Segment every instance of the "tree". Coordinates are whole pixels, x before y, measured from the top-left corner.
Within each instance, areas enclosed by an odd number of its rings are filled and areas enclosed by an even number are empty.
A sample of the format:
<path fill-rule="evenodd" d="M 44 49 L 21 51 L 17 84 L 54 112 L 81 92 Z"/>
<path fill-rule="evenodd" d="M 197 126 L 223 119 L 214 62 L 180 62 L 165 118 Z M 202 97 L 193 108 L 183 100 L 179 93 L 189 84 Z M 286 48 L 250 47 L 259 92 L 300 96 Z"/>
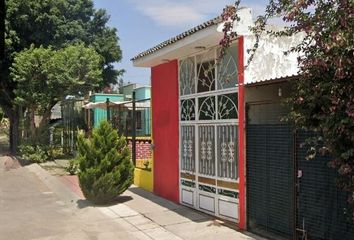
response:
<path fill-rule="evenodd" d="M 97 129 L 94 129 L 92 139 L 85 139 L 83 135 L 79 135 L 77 143 L 78 150 L 79 174 L 78 174 L 80 186 L 86 198 L 96 204 L 105 204 L 111 202 L 119 195 L 125 191 L 133 182 L 133 177 L 134 167 L 130 159 L 130 152 L 125 139 L 123 136 L 118 136 L 118 132 L 106 121 L 102 121 Z"/>
<path fill-rule="evenodd" d="M 105 11 L 101 9 L 97 10 L 94 9 L 92 0 L 49 0 L 45 1 L 27 0 L 6 0 L 5 35 L 5 53 L 2 59 L 3 64 L 2 79 L 0 83 L 0 105 L 10 119 L 10 142 L 12 151 L 15 151 L 18 143 L 18 129 L 20 108 L 15 102 L 17 86 L 10 75 L 9 69 L 12 65 L 16 54 L 32 45 L 35 47 L 43 46 L 45 48 L 51 46 L 52 49 L 57 50 L 71 44 L 82 43 L 87 47 L 93 47 L 103 58 L 101 65 L 103 73 L 103 80 L 97 88 L 100 88 L 116 82 L 117 77 L 123 73 L 123 70 L 114 70 L 113 63 L 121 60 L 121 52 L 118 42 L 118 38 L 116 34 L 116 29 L 107 27 L 107 23 L 109 19 Z"/>
<path fill-rule="evenodd" d="M 15 101 L 17 105 L 27 109 L 28 120 L 29 126 L 26 126 L 28 130 L 30 139 L 34 140 L 38 139 L 40 131 L 49 123 L 52 107 L 67 95 L 76 94 L 84 94 L 100 84 L 102 80 L 101 57 L 93 48 L 87 48 L 82 44 L 70 46 L 57 50 L 42 47 L 36 48 L 32 45 L 29 49 L 22 51 L 16 55 L 11 70 L 11 77 L 17 85 Z M 39 126 L 35 126 L 35 115 L 41 116 Z"/>
<path fill-rule="evenodd" d="M 5 0 L 0 0 L 0 82 L 3 80 L 3 68 L 5 48 L 4 49 L 5 43 L 5 33 L 4 35 L 5 29 Z M 1 84 L 0 83 L 0 88 L 1 88 Z"/>
<path fill-rule="evenodd" d="M 302 56 L 298 59 L 299 69 L 299 80 L 293 82 L 294 90 L 291 97 L 287 101 L 291 108 L 289 119 L 298 129 L 303 129 L 315 132 L 319 137 L 308 139 L 312 146 L 309 158 L 313 157 L 317 154 L 330 154 L 333 160 L 328 164 L 337 170 L 339 175 L 337 182 L 340 188 L 349 193 L 348 202 L 354 207 L 354 80 L 353 76 L 354 68 L 354 0 L 300 0 L 294 1 L 270 0 L 264 15 L 257 18 L 253 32 L 258 36 L 265 32 L 265 26 L 270 18 L 280 17 L 289 25 L 284 30 L 269 33 L 275 36 L 287 36 L 301 32 L 306 33 L 304 40 L 296 47 L 292 51 L 300 52 Z M 239 0 L 234 7 L 225 8 L 223 14 L 224 19 L 235 18 L 236 13 L 233 9 L 238 8 Z M 236 37 L 228 33 L 232 28 L 232 24 L 226 24 L 224 29 L 225 35 L 221 43 L 223 47 L 227 47 L 228 38 Z M 354 221 L 354 210 L 351 215 Z M 257 48 L 257 42 L 253 49 Z"/>

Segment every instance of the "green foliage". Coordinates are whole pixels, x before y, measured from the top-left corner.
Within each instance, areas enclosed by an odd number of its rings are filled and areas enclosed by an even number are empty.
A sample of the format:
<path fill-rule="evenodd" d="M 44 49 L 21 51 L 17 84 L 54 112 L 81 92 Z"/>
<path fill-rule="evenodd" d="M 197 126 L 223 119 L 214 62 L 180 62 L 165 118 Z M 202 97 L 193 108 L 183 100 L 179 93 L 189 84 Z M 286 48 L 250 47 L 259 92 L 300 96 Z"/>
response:
<path fill-rule="evenodd" d="M 10 69 L 17 54 L 26 49 L 43 47 L 45 49 L 59 50 L 68 46 L 80 44 L 88 48 L 94 49 L 101 57 L 99 64 L 100 71 L 102 72 L 102 80 L 94 85 L 97 90 L 111 83 L 116 83 L 117 77 L 123 73 L 123 70 L 115 70 L 113 64 L 120 61 L 122 54 L 118 43 L 119 39 L 116 34 L 118 30 L 107 26 L 109 17 L 105 11 L 101 9 L 96 10 L 92 0 L 79 0 L 75 1 L 61 0 L 48 0 L 44 1 L 30 0 L 6 0 L 5 9 L 6 14 L 1 14 L 2 17 L 6 15 L 5 24 L 5 51 L 0 60 L 1 65 L 0 98 L 0 105 L 10 119 L 10 126 L 12 134 L 10 138 L 11 149 L 15 151 L 19 138 L 18 122 L 20 115 L 19 101 L 26 101 L 21 96 L 18 98 L 17 94 L 23 90 L 23 86 L 19 86 L 10 74 Z M 34 84 L 35 88 L 42 86 L 42 93 L 52 93 L 52 89 L 46 84 L 46 80 L 39 83 Z M 43 50 L 37 62 L 43 62 L 45 56 Z M 38 65 L 39 69 L 35 71 L 42 77 L 42 66 Z M 77 88 L 64 88 L 60 90 L 74 91 L 78 92 Z M 78 90 L 81 92 L 86 91 L 88 86 L 86 84 L 82 84 L 83 89 Z M 73 63 L 72 68 L 68 68 L 66 72 L 73 70 L 77 66 Z M 42 99 L 37 101 L 43 101 L 44 94 L 39 94 Z M 71 78 L 66 81 L 72 81 L 75 79 Z M 81 78 L 80 81 L 86 80 Z M 30 91 L 27 95 L 29 98 Z M 83 63 L 91 63 L 87 61 Z"/>
<path fill-rule="evenodd" d="M 19 147 L 19 151 L 22 158 L 31 162 L 40 163 L 48 161 L 52 161 L 63 156 L 63 150 L 59 143 L 54 142 L 51 144 L 49 144 L 49 138 L 50 130 L 47 125 L 39 130 L 36 135 L 28 138 L 24 141 L 22 143 Z"/>
<path fill-rule="evenodd" d="M 25 144 L 23 144 L 19 146 L 19 150 L 22 158 L 25 160 L 36 163 L 42 163 L 47 161 L 50 160 L 50 157 L 48 152 L 45 146 L 37 145 Z"/>
<path fill-rule="evenodd" d="M 24 143 L 19 146 L 19 150 L 21 157 L 22 158 L 28 161 L 36 163 L 41 163 L 49 161 L 52 161 L 62 156 L 63 154 L 62 148 L 59 146 L 53 146 L 40 144 L 28 143 Z"/>
<path fill-rule="evenodd" d="M 86 198 L 96 204 L 104 204 L 113 201 L 116 197 L 122 193 L 132 184 L 134 168 L 130 158 L 130 151 L 123 136 L 119 136 L 117 131 L 112 128 L 111 124 L 105 121 L 102 121 L 97 129 L 94 129 L 92 139 L 85 139 L 83 135 L 79 135 L 77 143 L 79 167 L 79 180 L 81 188 Z"/>
<path fill-rule="evenodd" d="M 47 91 L 42 91 L 50 84 L 47 76 L 48 74 L 48 65 L 53 55 L 53 51 L 50 49 L 45 49 L 41 47 L 37 49 L 32 46 L 27 50 L 23 51 L 16 56 L 12 69 L 12 79 L 18 83 L 18 90 L 16 92 L 17 104 L 28 107 L 29 105 L 38 106 L 46 106 L 50 102 L 51 96 Z"/>
<path fill-rule="evenodd" d="M 47 47 L 51 46 L 55 49 L 59 49 L 71 44 L 82 43 L 86 46 L 92 46 L 103 58 L 101 68 L 104 73 L 104 81 L 102 87 L 110 83 L 115 83 L 117 75 L 121 73 L 113 68 L 113 63 L 121 60 L 121 51 L 118 43 L 117 30 L 107 26 L 109 18 L 105 10 L 101 9 L 95 10 L 93 4 L 92 0 L 81 0 L 77 1 L 57 0 L 40 1 L 34 0 L 6 0 L 6 50 L 7 56 L 11 62 L 15 54 L 29 47 L 33 44 L 36 48 L 42 46 Z"/>
<path fill-rule="evenodd" d="M 16 99 L 19 105 L 29 108 L 33 108 L 41 113 L 50 110 L 53 105 L 69 94 L 83 94 L 97 86 L 101 80 L 102 74 L 100 67 L 101 57 L 91 48 L 86 48 L 81 44 L 73 45 L 57 50 L 41 47 L 35 48 L 32 44 L 30 48 L 23 51 L 16 55 L 11 72 L 11 77 L 17 84 L 18 88 L 16 91 Z"/>
<path fill-rule="evenodd" d="M 67 168 L 66 166 L 66 170 L 70 175 L 74 175 L 78 173 L 79 168 L 79 164 L 78 159 L 71 159 L 69 162 L 69 164 Z"/>
<path fill-rule="evenodd" d="M 2 118 L 0 121 L 0 134 L 5 134 L 7 137 L 9 134 L 9 123 L 8 118 Z"/>
<path fill-rule="evenodd" d="M 3 120 L 4 116 L 3 110 L 0 108 L 0 122 Z"/>
<path fill-rule="evenodd" d="M 16 55 L 11 71 L 11 76 L 15 83 L 17 83 L 16 96 L 15 100 L 17 104 L 27 109 L 28 122 L 26 127 L 30 130 L 30 136 L 33 138 L 37 133 L 39 128 L 45 127 L 48 123 L 52 107 L 67 95 L 72 94 L 85 94 L 91 89 L 97 87 L 102 80 L 101 57 L 93 48 L 88 48 L 81 44 L 75 44 L 57 50 L 42 47 L 36 48 L 32 45 L 29 49 L 24 50 Z M 34 125 L 34 115 L 41 115 L 42 117 L 38 127 Z"/>

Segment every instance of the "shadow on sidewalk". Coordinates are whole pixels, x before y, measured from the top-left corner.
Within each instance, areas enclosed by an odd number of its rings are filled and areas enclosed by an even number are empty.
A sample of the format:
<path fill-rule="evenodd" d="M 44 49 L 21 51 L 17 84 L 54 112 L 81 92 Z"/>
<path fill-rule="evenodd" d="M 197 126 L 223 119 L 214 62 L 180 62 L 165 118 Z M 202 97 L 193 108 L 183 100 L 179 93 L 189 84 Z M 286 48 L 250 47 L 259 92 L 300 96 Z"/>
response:
<path fill-rule="evenodd" d="M 221 219 L 215 217 L 188 207 L 165 199 L 143 189 L 138 187 L 132 187 L 128 189 L 133 193 L 151 201 L 183 217 L 187 218 L 191 221 L 196 223 L 209 222 L 208 226 L 217 226 L 221 227 L 223 226 L 239 231 L 238 226 L 237 228 L 236 223 Z"/>
<path fill-rule="evenodd" d="M 107 204 L 101 204 L 103 205 L 98 204 L 94 204 L 88 200 L 84 199 L 80 199 L 76 201 L 77 205 L 78 208 L 81 209 L 88 207 L 108 207 L 113 206 L 117 204 L 120 204 L 133 200 L 133 198 L 129 196 L 118 196 L 116 200 Z"/>
<path fill-rule="evenodd" d="M 10 171 L 10 170 L 19 168 L 19 167 L 23 166 L 23 163 L 16 158 L 12 156 L 9 146 L 8 136 L 4 134 L 0 134 L 0 170 Z"/>
<path fill-rule="evenodd" d="M 10 149 L 8 136 L 2 133 L 0 135 L 0 157 L 6 157 L 6 159 L 4 161 L 4 166 L 3 166 L 5 170 L 16 169 L 16 168 L 26 166 L 32 164 L 31 162 L 24 160 L 18 157 L 17 157 L 11 153 Z"/>

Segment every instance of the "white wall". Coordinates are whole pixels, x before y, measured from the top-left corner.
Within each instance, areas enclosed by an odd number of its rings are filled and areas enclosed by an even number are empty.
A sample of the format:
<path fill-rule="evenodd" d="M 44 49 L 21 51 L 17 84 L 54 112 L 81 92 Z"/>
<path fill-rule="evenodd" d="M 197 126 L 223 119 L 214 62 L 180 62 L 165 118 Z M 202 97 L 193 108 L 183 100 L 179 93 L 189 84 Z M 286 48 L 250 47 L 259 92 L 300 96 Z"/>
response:
<path fill-rule="evenodd" d="M 250 64 L 245 69 L 245 84 L 257 82 L 265 80 L 280 78 L 295 75 L 298 73 L 298 66 L 297 61 L 298 53 L 291 53 L 287 55 L 283 53 L 296 46 L 302 41 L 304 34 L 297 34 L 290 37 L 273 37 L 268 34 L 263 34 L 260 38 L 257 49 Z M 237 34 L 244 37 L 244 64 L 246 66 L 251 55 L 247 50 L 253 48 L 256 38 L 249 28 L 254 26 L 252 16 L 252 12 L 250 8 L 241 8 L 238 12 L 238 16 L 240 17 L 240 21 L 234 23 L 233 31 L 237 32 Z M 278 30 L 282 27 L 271 26 L 267 26 L 267 30 Z M 216 31 L 222 32 L 224 24 L 225 23 L 220 23 Z"/>
<path fill-rule="evenodd" d="M 245 69 L 245 84 L 257 82 L 265 80 L 280 78 L 295 75 L 298 73 L 298 65 L 297 61 L 298 53 L 292 53 L 285 55 L 284 53 L 300 43 L 303 38 L 303 34 L 298 34 L 290 37 L 273 37 L 266 35 L 261 36 L 258 47 L 254 55 L 252 60 Z M 255 35 L 248 35 L 244 37 L 244 63 L 246 66 L 251 55 L 252 54 L 247 52 L 247 49 L 252 49 L 256 40 Z"/>

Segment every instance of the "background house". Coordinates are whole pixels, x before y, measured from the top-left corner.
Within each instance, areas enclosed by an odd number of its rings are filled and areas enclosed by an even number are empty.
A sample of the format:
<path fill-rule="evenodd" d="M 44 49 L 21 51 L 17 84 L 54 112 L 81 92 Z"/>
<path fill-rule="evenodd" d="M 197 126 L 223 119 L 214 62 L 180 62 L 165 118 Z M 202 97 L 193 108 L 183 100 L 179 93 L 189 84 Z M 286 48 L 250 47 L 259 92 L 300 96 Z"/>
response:
<path fill-rule="evenodd" d="M 100 121 L 108 119 L 107 120 L 112 123 L 113 127 L 117 129 L 119 133 L 126 137 L 128 145 L 131 150 L 131 157 L 135 164 L 134 184 L 151 192 L 153 188 L 152 182 L 153 180 L 152 172 L 153 160 L 151 146 L 151 119 L 150 96 L 151 87 L 137 84 L 129 84 L 124 86 L 120 90 L 121 94 L 108 94 L 96 93 L 90 96 L 90 102 L 83 106 L 86 110 L 86 120 L 90 130 L 93 127 L 97 127 Z M 135 122 L 135 127 L 133 127 L 133 122 Z M 134 95 L 135 97 L 133 102 Z"/>
<path fill-rule="evenodd" d="M 89 101 L 92 103 L 106 103 L 107 99 L 111 102 L 120 102 L 124 101 L 124 95 L 120 94 L 116 94 L 98 93 L 94 93 L 89 97 Z M 100 107 L 98 107 L 93 109 L 89 111 L 91 111 L 90 117 L 91 117 L 90 123 L 91 123 L 93 127 L 97 127 L 99 125 L 100 121 L 108 119 L 107 118 L 107 109 Z"/>

